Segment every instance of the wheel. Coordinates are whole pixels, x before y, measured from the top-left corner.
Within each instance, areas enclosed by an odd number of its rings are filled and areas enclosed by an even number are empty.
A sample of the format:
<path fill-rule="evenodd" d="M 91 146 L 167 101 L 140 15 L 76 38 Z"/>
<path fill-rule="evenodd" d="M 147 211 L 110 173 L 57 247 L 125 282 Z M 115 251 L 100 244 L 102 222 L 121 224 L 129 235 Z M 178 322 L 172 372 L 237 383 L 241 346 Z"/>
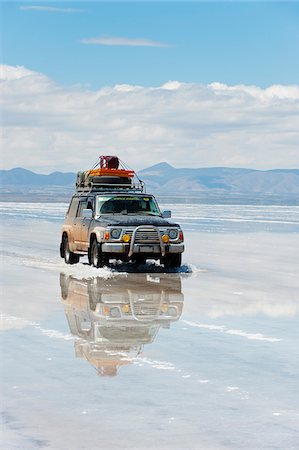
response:
<path fill-rule="evenodd" d="M 93 311 L 97 310 L 96 309 L 97 304 L 101 302 L 102 293 L 101 292 L 99 282 L 100 279 L 94 278 L 88 281 L 89 308 Z"/>
<path fill-rule="evenodd" d="M 65 261 L 68 264 L 75 264 L 79 262 L 80 256 L 70 251 L 69 245 L 69 241 L 67 236 L 66 235 L 63 239 L 63 253 Z"/>
<path fill-rule="evenodd" d="M 182 257 L 181 253 L 177 253 L 173 254 L 169 254 L 164 257 L 164 267 L 167 268 L 179 268 L 181 265 L 182 261 Z"/>
<path fill-rule="evenodd" d="M 109 259 L 105 256 L 102 253 L 100 244 L 98 243 L 96 239 L 93 239 L 90 251 L 89 264 L 97 268 L 100 268 L 108 264 Z"/>
<path fill-rule="evenodd" d="M 61 296 L 63 300 L 66 300 L 68 296 L 70 280 L 70 277 L 64 274 L 65 273 L 60 273 L 60 282 L 61 292 Z"/>

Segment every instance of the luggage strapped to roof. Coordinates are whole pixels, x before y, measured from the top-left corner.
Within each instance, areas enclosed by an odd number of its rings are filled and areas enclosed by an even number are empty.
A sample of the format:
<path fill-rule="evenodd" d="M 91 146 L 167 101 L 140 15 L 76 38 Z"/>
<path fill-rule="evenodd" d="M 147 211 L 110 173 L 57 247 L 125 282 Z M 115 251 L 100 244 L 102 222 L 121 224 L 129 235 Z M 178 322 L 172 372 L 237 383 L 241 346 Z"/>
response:
<path fill-rule="evenodd" d="M 115 156 L 104 156 L 102 155 L 92 169 L 77 173 L 76 187 L 76 191 L 80 193 L 87 193 L 93 191 L 98 191 L 109 190 L 109 192 L 122 190 L 137 192 L 145 192 L 145 184 L 140 180 L 135 171 L 129 168 Z"/>

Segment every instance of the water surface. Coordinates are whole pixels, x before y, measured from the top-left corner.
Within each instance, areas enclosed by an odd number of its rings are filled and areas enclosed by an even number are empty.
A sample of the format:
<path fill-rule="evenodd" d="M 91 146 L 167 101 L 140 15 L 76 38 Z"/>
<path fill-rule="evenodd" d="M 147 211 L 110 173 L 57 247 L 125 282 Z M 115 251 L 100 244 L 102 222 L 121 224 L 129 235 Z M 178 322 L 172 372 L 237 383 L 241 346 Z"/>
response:
<path fill-rule="evenodd" d="M 141 266 L 113 264 L 100 270 L 89 267 L 84 258 L 76 266 L 67 266 L 59 257 L 60 228 L 66 208 L 65 204 L 2 203 L 1 207 L 3 254 L 1 318 L 1 385 L 2 449 L 120 449 L 295 449 L 299 446 L 298 369 L 298 256 L 299 240 L 297 207 L 206 205 L 171 205 L 175 219 L 183 225 L 186 237 L 186 248 L 182 269 L 176 273 L 166 273 L 159 264 L 151 263 Z"/>

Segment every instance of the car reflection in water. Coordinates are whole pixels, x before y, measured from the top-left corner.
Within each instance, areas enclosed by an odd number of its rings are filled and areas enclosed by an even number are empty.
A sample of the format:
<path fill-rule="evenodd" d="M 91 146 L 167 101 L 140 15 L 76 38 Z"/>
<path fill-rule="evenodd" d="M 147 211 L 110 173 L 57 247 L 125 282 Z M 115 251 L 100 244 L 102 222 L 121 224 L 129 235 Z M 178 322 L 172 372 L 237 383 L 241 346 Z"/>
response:
<path fill-rule="evenodd" d="M 119 367 L 129 364 L 143 351 L 144 344 L 152 343 L 156 336 L 160 327 L 169 328 L 171 323 L 179 320 L 182 312 L 184 298 L 181 288 L 181 276 L 177 274 L 121 274 L 109 279 L 97 278 L 82 280 L 60 273 L 61 297 L 71 333 L 77 337 L 74 344 L 76 357 L 85 358 L 97 371 L 100 376 L 113 376 L 117 375 Z"/>

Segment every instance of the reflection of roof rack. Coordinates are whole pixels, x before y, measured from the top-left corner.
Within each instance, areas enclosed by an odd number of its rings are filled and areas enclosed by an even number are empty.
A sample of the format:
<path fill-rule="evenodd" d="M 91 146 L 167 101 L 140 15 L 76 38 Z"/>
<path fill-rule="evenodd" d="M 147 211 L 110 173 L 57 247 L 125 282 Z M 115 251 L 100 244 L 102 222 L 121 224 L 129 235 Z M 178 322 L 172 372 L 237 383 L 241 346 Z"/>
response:
<path fill-rule="evenodd" d="M 77 173 L 76 190 L 81 193 L 108 190 L 109 192 L 116 191 L 145 192 L 145 186 L 133 170 L 129 169 L 124 163 L 114 156 L 100 156 L 99 160 L 91 170 L 80 172 Z"/>

